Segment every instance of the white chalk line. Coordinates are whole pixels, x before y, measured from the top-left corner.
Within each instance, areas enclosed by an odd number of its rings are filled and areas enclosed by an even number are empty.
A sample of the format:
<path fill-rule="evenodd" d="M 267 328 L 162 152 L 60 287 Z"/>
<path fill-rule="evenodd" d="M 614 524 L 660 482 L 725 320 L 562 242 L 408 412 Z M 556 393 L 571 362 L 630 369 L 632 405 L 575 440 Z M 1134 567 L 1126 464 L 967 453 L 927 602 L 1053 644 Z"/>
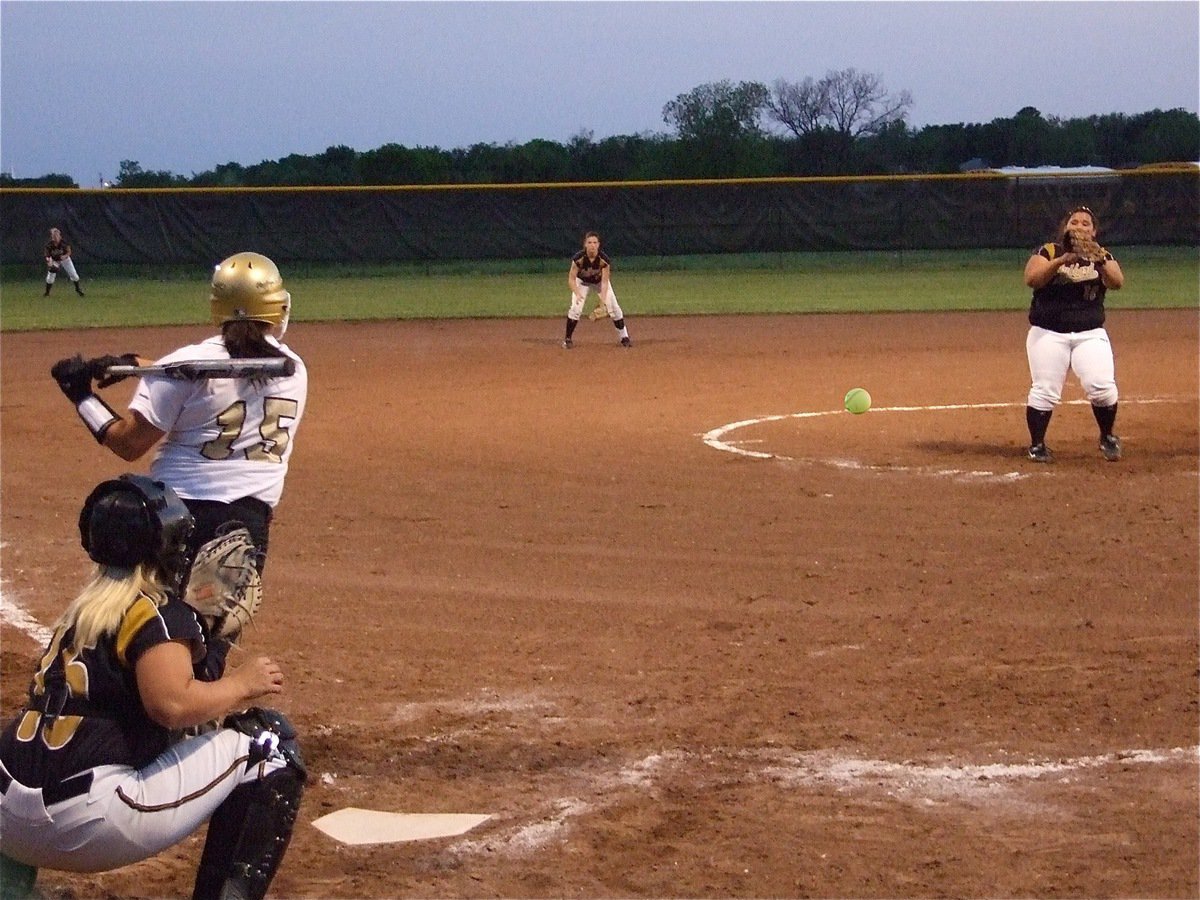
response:
<path fill-rule="evenodd" d="M 1072 783 L 1078 774 L 1103 767 L 1184 763 L 1193 768 L 1200 760 L 1200 746 L 1159 750 L 1133 750 L 1065 759 L 1011 763 L 971 764 L 899 762 L 842 755 L 834 751 L 742 751 L 725 756 L 767 760 L 748 769 L 743 781 L 768 780 L 786 789 L 833 787 L 840 791 L 881 794 L 899 802 L 928 806 L 953 802 L 981 803 L 1039 815 L 1044 806 L 1021 798 L 1020 790 L 1042 783 Z M 589 801 L 575 795 L 550 799 L 538 819 L 450 845 L 447 851 L 453 855 L 526 856 L 550 844 L 565 841 L 577 819 L 621 803 L 630 791 L 651 792 L 662 775 L 698 763 L 710 768 L 715 757 L 723 754 L 666 751 L 643 758 L 608 775 L 591 775 L 588 791 L 598 799 Z"/>
<path fill-rule="evenodd" d="M 1079 757 L 994 763 L 894 761 L 843 754 L 835 750 L 790 751 L 785 748 L 688 750 L 666 749 L 599 771 L 587 768 L 558 773 L 558 777 L 574 786 L 566 795 L 545 797 L 532 815 L 519 816 L 507 826 L 457 841 L 446 849 L 452 855 L 527 856 L 547 846 L 565 841 L 580 819 L 627 801 L 631 793 L 652 794 L 667 776 L 701 769 L 728 784 L 731 778 L 743 784 L 768 781 L 784 790 L 825 789 L 881 795 L 895 801 L 925 806 L 949 803 L 985 803 L 1017 813 L 1031 813 L 1043 807 L 1023 798 L 1037 784 L 1070 784 L 1085 772 L 1113 766 L 1186 764 L 1194 767 L 1200 760 L 1200 746 L 1163 749 L 1135 749 Z M 498 705 L 508 710 L 536 714 L 524 696 L 515 694 L 511 703 L 498 698 Z M 741 772 L 730 775 L 718 771 L 730 767 Z M 693 784 L 703 777 L 692 774 L 687 779 Z"/>
<path fill-rule="evenodd" d="M 587 775 L 585 792 L 597 799 L 585 800 L 578 796 L 555 798 L 548 802 L 546 812 L 535 821 L 516 825 L 487 836 L 460 841 L 449 847 L 448 852 L 456 856 L 483 854 L 494 855 L 525 856 L 548 844 L 563 840 L 577 818 L 611 807 L 622 801 L 624 794 L 631 790 L 650 790 L 655 785 L 659 772 L 671 764 L 685 760 L 690 754 L 680 751 L 669 751 L 650 755 L 613 771 Z"/>
<path fill-rule="evenodd" d="M 52 635 L 51 630 L 39 623 L 17 598 L 13 590 L 0 575 L 0 621 L 26 634 L 41 646 L 47 645 Z M 0 543 L 0 548 L 5 547 L 6 543 Z"/>
<path fill-rule="evenodd" d="M 843 409 L 837 409 L 762 416 L 726 424 L 699 435 L 703 442 L 714 449 L 756 459 L 772 459 L 784 461 L 816 463 L 842 469 L 876 472 L 909 473 L 968 481 L 1013 482 L 1033 477 L 1033 473 L 1015 471 L 1002 473 L 992 471 L 868 464 L 854 459 L 834 458 L 799 458 L 771 452 L 746 449 L 746 445 L 766 443 L 761 439 L 733 440 L 725 439 L 725 435 L 746 427 L 791 419 L 810 419 L 838 415 L 853 415 Z M 1000 402 L 996 403 L 954 404 L 911 406 L 874 407 L 863 415 L 890 413 L 958 411 L 1025 407 L 1024 402 Z M 1175 398 L 1150 398 L 1146 399 L 1121 399 L 1124 404 L 1152 404 L 1185 402 Z M 1085 405 L 1087 400 L 1064 401 L 1062 405 Z"/>
<path fill-rule="evenodd" d="M 1083 771 L 1117 765 L 1142 765 L 1200 761 L 1200 746 L 1160 750 L 1133 750 L 1067 759 L 1028 762 L 955 765 L 951 763 L 929 765 L 907 761 L 897 763 L 884 760 L 840 756 L 827 750 L 778 755 L 778 760 L 761 771 L 763 775 L 785 786 L 811 786 L 830 785 L 843 790 L 876 790 L 897 798 L 923 802 L 951 799 L 972 800 L 995 798 L 998 792 L 1045 780 L 1071 781 L 1073 775 Z"/>

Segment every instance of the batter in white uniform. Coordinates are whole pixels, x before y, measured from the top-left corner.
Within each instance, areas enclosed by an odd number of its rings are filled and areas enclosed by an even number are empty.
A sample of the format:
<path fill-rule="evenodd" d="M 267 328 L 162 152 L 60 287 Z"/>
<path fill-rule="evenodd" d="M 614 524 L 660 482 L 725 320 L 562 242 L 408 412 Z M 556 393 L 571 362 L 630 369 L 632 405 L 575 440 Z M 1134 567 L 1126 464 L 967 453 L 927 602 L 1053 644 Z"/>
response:
<path fill-rule="evenodd" d="M 305 411 L 308 381 L 306 368 L 300 357 L 280 341 L 290 320 L 291 299 L 276 265 L 264 255 L 242 251 L 216 265 L 212 278 L 210 304 L 213 324 L 221 326 L 221 334 L 171 352 L 159 360 L 147 360 L 134 353 L 83 360 L 81 356 L 58 361 L 50 371 L 96 440 L 126 461 L 136 461 L 157 445 L 150 476 L 169 485 L 184 501 L 196 522 L 188 544 L 193 553 L 230 520 L 244 524 L 259 550 L 258 568 L 261 575 L 269 547 L 270 524 L 283 490 L 298 427 Z M 266 379 L 218 379 L 185 382 L 154 375 L 143 377 L 130 403 L 128 417 L 119 415 L 91 389 L 94 379 L 102 389 L 121 379 L 103 374 L 110 365 L 207 359 L 257 358 L 287 356 L 295 362 L 293 374 Z M 213 645 L 208 655 L 210 668 L 221 668 L 223 648 Z"/>
<path fill-rule="evenodd" d="M 1097 232 L 1096 216 L 1086 207 L 1076 207 L 1060 223 L 1055 239 L 1036 248 L 1023 271 L 1026 285 L 1033 289 L 1026 346 L 1032 384 L 1027 399 L 1026 417 L 1030 438 L 1028 457 L 1034 462 L 1051 463 L 1054 457 L 1044 439 L 1055 407 L 1059 404 L 1068 371 L 1073 371 L 1080 381 L 1099 428 L 1099 449 L 1106 460 L 1118 461 L 1123 453 L 1119 438 L 1113 433 L 1118 400 L 1114 358 L 1109 336 L 1104 327 L 1105 316 L 1104 301 L 1107 289 L 1121 289 L 1125 279 L 1119 263 L 1106 251 L 1101 261 L 1091 262 L 1070 250 L 1070 232 L 1080 230 L 1094 239 Z"/>
<path fill-rule="evenodd" d="M 157 361 L 134 354 L 60 360 L 51 371 L 97 440 L 127 462 L 137 460 L 158 445 L 149 473 L 172 488 L 183 499 L 197 522 L 189 544 L 193 550 L 213 537 L 218 527 L 231 519 L 245 523 L 265 560 L 272 512 L 280 500 L 298 428 L 305 410 L 308 382 L 306 369 L 300 357 L 280 341 L 290 318 L 291 298 L 274 263 L 262 254 L 243 252 L 227 258 L 214 269 L 210 301 L 213 323 L 221 326 L 221 334 L 171 352 Z M 102 389 L 121 379 L 103 377 L 108 366 L 117 364 L 166 363 L 198 359 L 258 358 L 286 356 L 295 361 L 294 374 L 267 379 L 225 379 L 182 381 L 151 375 L 143 377 L 130 403 L 128 417 L 121 417 L 91 390 L 94 379 Z"/>

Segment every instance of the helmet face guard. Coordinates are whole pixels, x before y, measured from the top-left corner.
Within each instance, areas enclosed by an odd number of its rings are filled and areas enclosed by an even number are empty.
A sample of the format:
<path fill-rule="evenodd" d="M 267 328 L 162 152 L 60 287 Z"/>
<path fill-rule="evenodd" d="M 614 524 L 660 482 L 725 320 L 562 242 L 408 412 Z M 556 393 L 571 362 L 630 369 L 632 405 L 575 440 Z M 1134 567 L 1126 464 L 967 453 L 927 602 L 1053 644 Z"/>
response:
<path fill-rule="evenodd" d="M 187 541 L 194 527 L 194 520 L 183 501 L 165 484 L 141 475 L 126 474 L 99 484 L 84 502 L 79 521 L 81 544 L 92 560 L 102 565 L 131 568 L 141 563 L 154 563 L 169 585 L 177 588 L 188 562 Z"/>
<path fill-rule="evenodd" d="M 281 336 L 286 331 L 291 309 L 291 295 L 285 290 L 278 268 L 268 257 L 252 252 L 242 252 L 229 257 L 215 267 L 211 287 L 210 305 L 213 325 L 220 325 L 231 321 L 250 320 L 263 322 L 275 326 Z"/>

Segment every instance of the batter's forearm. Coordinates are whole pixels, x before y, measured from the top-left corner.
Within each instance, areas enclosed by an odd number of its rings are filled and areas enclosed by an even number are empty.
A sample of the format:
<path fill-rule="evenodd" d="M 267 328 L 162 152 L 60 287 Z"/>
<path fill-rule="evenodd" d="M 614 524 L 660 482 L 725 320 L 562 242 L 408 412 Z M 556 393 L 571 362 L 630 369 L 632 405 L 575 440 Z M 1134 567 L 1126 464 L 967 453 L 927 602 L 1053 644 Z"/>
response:
<path fill-rule="evenodd" d="M 119 419 L 111 424 L 104 433 L 102 443 L 118 457 L 129 462 L 135 461 L 145 455 L 164 434 L 138 414 L 134 413 L 131 417 Z"/>

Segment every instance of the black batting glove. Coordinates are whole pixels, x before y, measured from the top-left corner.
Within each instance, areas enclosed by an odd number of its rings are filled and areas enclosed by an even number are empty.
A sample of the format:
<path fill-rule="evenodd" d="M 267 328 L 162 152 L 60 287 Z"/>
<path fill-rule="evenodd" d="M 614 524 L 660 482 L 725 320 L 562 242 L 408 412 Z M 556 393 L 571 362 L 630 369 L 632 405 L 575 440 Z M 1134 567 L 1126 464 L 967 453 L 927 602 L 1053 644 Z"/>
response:
<path fill-rule="evenodd" d="M 97 380 L 99 388 L 105 388 L 126 379 L 129 375 L 107 375 L 108 367 L 121 365 L 128 366 L 138 366 L 138 355 L 133 353 L 127 353 L 119 356 L 107 355 L 91 359 L 87 361 L 92 379 Z"/>
<path fill-rule="evenodd" d="M 79 353 L 70 358 L 61 359 L 52 366 L 51 374 L 63 392 L 70 401 L 77 405 L 89 397 L 93 396 L 91 367 L 87 364 Z"/>

